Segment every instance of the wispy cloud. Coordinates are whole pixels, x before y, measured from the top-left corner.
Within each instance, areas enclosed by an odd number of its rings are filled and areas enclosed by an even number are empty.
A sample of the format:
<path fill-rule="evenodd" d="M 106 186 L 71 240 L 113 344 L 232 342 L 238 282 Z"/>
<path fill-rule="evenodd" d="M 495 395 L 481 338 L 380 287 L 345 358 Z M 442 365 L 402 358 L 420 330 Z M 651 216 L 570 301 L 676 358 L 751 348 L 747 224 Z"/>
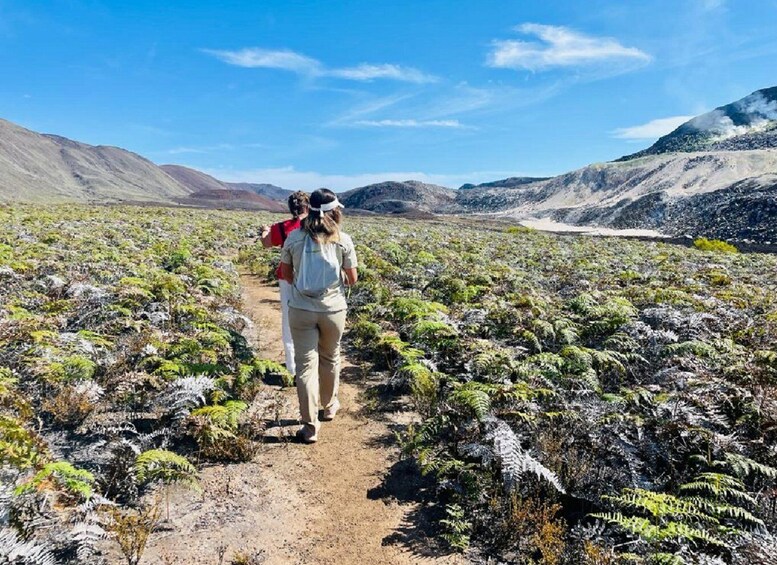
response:
<path fill-rule="evenodd" d="M 339 192 L 379 182 L 415 180 L 450 187 L 458 187 L 465 183 L 479 183 L 514 176 L 550 176 L 546 174 L 531 174 L 515 171 L 478 171 L 448 174 L 429 173 L 418 171 L 364 173 L 347 175 L 343 174 L 336 175 L 312 171 L 300 171 L 291 166 L 275 168 L 267 168 L 241 171 L 220 169 L 207 169 L 203 171 L 221 180 L 232 182 L 242 182 L 269 183 L 291 189 L 313 190 L 324 186 Z"/>
<path fill-rule="evenodd" d="M 491 52 L 488 54 L 486 63 L 489 67 L 536 71 L 557 67 L 572 67 L 598 64 L 615 61 L 644 64 L 652 60 L 651 56 L 640 49 L 625 46 L 614 38 L 589 36 L 566 27 L 527 23 L 516 27 L 515 30 L 522 34 L 536 37 L 540 41 L 502 40 L 493 40 Z"/>
<path fill-rule="evenodd" d="M 400 95 L 384 96 L 363 100 L 326 123 L 328 127 L 368 127 L 400 128 L 425 127 L 471 129 L 481 129 L 477 123 L 465 123 L 481 120 L 484 115 L 505 112 L 540 103 L 558 93 L 563 87 L 563 83 L 557 81 L 551 84 L 530 88 L 521 88 L 499 85 L 492 85 L 477 87 L 464 82 L 451 86 L 442 86 L 420 93 L 404 93 Z M 387 118 L 386 116 L 413 116 L 413 118 Z M 463 122 L 461 116 L 468 116 Z"/>
<path fill-rule="evenodd" d="M 388 79 L 406 82 L 419 83 L 435 82 L 437 78 L 411 67 L 407 67 L 391 64 L 361 64 L 356 66 L 338 69 L 332 69 L 324 71 L 324 75 L 359 81 L 367 81 L 375 79 Z"/>
<path fill-rule="evenodd" d="M 248 68 L 267 68 L 284 70 L 308 77 L 331 77 L 364 82 L 379 79 L 393 80 L 420 84 L 424 83 L 435 82 L 437 78 L 416 68 L 392 64 L 372 64 L 364 63 L 349 67 L 335 68 L 329 68 L 318 60 L 290 50 L 271 50 L 259 48 L 245 48 L 237 50 L 223 50 L 203 49 L 202 51 L 230 65 Z"/>
<path fill-rule="evenodd" d="M 174 135 L 174 132 L 157 126 L 153 125 L 138 123 L 132 123 L 128 125 L 131 129 L 145 133 L 157 136 L 165 137 L 169 136 Z"/>
<path fill-rule="evenodd" d="M 354 125 L 372 127 L 399 128 L 462 128 L 466 127 L 457 120 L 427 120 L 405 119 L 383 119 L 381 120 L 361 120 L 354 122 Z"/>
<path fill-rule="evenodd" d="M 726 0 L 696 0 L 699 7 L 704 11 L 718 11 L 726 8 Z"/>
<path fill-rule="evenodd" d="M 266 147 L 266 144 L 252 143 L 248 143 L 235 145 L 231 143 L 218 143 L 218 144 L 199 146 L 181 146 L 172 148 L 165 151 L 166 154 L 172 155 L 195 154 L 205 154 L 222 151 L 232 151 L 241 148 L 247 148 Z"/>
<path fill-rule="evenodd" d="M 613 137 L 629 140 L 639 141 L 646 140 L 654 140 L 667 134 L 695 116 L 680 115 L 671 117 L 655 119 L 643 124 L 629 127 L 619 128 L 612 132 Z"/>
<path fill-rule="evenodd" d="M 203 154 L 208 152 L 203 148 L 187 147 L 178 147 L 172 148 L 166 151 L 166 153 L 171 155 L 192 154 Z"/>
<path fill-rule="evenodd" d="M 204 49 L 202 51 L 217 58 L 226 63 L 231 65 L 248 68 L 264 68 L 281 69 L 303 74 L 318 74 L 323 70 L 321 62 L 290 50 L 269 50 L 257 48 L 245 48 L 236 51 Z"/>

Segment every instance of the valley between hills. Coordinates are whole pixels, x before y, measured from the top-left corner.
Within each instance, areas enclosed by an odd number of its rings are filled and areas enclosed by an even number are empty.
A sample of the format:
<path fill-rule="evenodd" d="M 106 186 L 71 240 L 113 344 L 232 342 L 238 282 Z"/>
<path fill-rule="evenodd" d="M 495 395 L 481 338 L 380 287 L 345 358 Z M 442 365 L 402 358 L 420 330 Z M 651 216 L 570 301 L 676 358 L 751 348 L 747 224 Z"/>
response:
<path fill-rule="evenodd" d="M 702 236 L 747 243 L 777 243 L 777 87 L 759 90 L 742 99 L 690 120 L 646 149 L 605 163 L 597 163 L 550 178 L 509 178 L 477 185 L 468 184 L 456 189 L 411 180 L 383 182 L 342 192 L 341 199 L 346 206 L 365 212 L 421 217 L 438 214 L 488 214 L 511 220 L 541 219 L 574 225 L 616 229 L 651 230 L 671 236 Z M 265 183 L 229 183 L 182 165 L 157 165 L 137 154 L 115 147 L 87 145 L 58 136 L 37 133 L 0 119 L 0 201 L 11 202 L 118 204 L 125 203 L 284 211 L 285 199 L 294 187 L 280 187 Z"/>

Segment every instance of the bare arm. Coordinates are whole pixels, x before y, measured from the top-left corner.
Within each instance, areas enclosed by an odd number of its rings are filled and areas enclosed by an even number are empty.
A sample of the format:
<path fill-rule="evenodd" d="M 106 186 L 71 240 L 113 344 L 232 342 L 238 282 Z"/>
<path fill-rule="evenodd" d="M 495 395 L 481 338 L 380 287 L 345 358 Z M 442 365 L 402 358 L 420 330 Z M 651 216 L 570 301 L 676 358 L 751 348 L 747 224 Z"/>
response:
<path fill-rule="evenodd" d="M 287 263 L 282 262 L 280 263 L 281 269 L 281 279 L 285 281 L 290 284 L 293 284 L 293 269 L 292 265 Z"/>
<path fill-rule="evenodd" d="M 358 279 L 357 268 L 347 268 L 342 270 L 345 274 L 346 279 L 345 284 L 349 286 L 355 285 Z"/>
<path fill-rule="evenodd" d="M 268 226 L 262 226 L 260 240 L 264 248 L 268 248 L 272 247 L 271 236 L 271 228 Z"/>

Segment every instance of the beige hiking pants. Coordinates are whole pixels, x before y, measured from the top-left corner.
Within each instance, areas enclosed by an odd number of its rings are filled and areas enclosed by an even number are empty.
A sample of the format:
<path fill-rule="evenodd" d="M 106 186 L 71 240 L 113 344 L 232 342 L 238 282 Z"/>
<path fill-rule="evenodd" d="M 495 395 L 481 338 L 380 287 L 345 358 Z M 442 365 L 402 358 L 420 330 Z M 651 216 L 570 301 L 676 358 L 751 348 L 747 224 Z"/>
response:
<path fill-rule="evenodd" d="M 319 428 L 318 412 L 331 406 L 337 398 L 340 368 L 340 343 L 346 321 L 346 310 L 335 312 L 315 312 L 289 307 L 289 323 L 294 344 L 297 386 L 302 422 Z"/>

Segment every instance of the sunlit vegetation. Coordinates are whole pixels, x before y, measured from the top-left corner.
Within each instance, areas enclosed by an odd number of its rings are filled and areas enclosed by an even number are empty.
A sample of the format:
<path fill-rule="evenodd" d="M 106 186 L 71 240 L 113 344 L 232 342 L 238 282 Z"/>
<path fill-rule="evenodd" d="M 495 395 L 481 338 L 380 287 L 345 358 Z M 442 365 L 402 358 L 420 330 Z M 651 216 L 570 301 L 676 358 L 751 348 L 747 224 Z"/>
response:
<path fill-rule="evenodd" d="M 198 489 L 197 465 L 205 460 L 240 461 L 253 457 L 263 415 L 250 407 L 269 376 L 289 382 L 287 371 L 276 363 L 256 357 L 249 342 L 252 323 L 241 312 L 236 260 L 241 246 L 252 246 L 251 236 L 266 219 L 253 214 L 228 214 L 131 208 L 17 207 L 0 209 L 0 461 L 2 476 L 0 562 L 47 563 L 51 562 L 98 563 L 95 547 L 100 539 L 110 537 L 118 542 L 128 563 L 137 563 L 159 513 L 153 500 L 162 499 L 164 519 L 169 518 L 169 490 L 175 486 Z"/>
<path fill-rule="evenodd" d="M 385 390 L 411 398 L 418 422 L 400 434 L 402 454 L 437 485 L 438 535 L 453 551 L 469 551 L 516 563 L 768 563 L 777 557 L 777 257 L 730 252 L 713 242 L 690 249 L 658 243 L 544 234 L 536 231 L 443 220 L 428 222 L 348 217 L 348 229 L 358 246 L 360 282 L 350 293 L 349 346 L 371 370 L 385 375 Z M 292 384 L 282 365 L 257 358 L 249 343 L 250 323 L 240 311 L 238 267 L 271 277 L 278 255 L 254 245 L 251 238 L 268 218 L 253 213 L 127 208 L 0 208 L 0 461 L 2 468 L 0 556 L 23 556 L 29 563 L 96 562 L 95 542 L 109 535 L 118 541 L 129 564 L 137 562 L 154 525 L 169 513 L 153 506 L 173 488 L 198 488 L 197 467 L 205 461 L 243 461 L 255 457 L 265 415 L 258 412 L 267 380 Z"/>
<path fill-rule="evenodd" d="M 736 254 L 719 241 L 696 242 L 697 249 L 628 240 L 554 236 L 529 230 L 399 222 L 363 225 L 356 236 L 362 260 L 360 286 L 354 290 L 351 338 L 376 369 L 385 371 L 393 388 L 411 394 L 424 420 L 403 434 L 403 452 L 417 463 L 420 472 L 437 480 L 439 501 L 445 507 L 440 533 L 453 549 L 479 551 L 517 563 L 763 563 L 777 560 L 777 275 L 777 257 Z"/>

